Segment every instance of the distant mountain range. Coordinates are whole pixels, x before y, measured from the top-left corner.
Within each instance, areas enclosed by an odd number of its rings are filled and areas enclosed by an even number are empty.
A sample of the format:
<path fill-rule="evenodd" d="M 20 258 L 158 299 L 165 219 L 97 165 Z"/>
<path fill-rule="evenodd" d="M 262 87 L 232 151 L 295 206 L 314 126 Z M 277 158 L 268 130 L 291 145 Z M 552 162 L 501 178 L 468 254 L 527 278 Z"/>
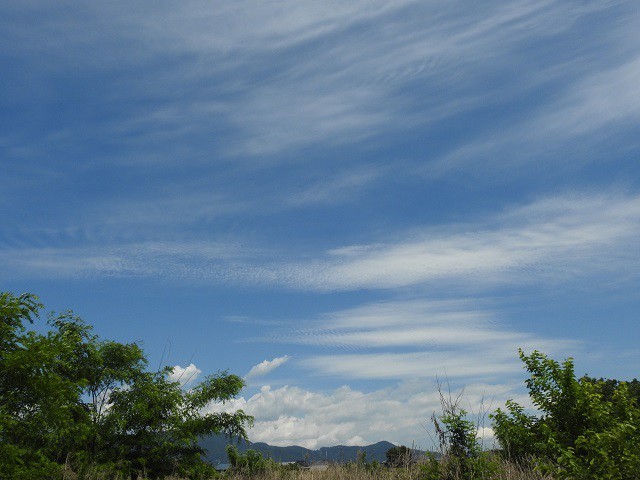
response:
<path fill-rule="evenodd" d="M 215 435 L 200 439 L 200 445 L 207 450 L 206 459 L 215 464 L 228 462 L 226 451 L 227 444 L 232 443 L 236 444 L 240 453 L 250 449 L 258 451 L 265 457 L 281 462 L 304 460 L 315 462 L 323 460 L 341 463 L 357 460 L 358 452 L 365 452 L 367 463 L 376 460 L 381 463 L 386 460 L 386 452 L 395 445 L 387 441 L 383 441 L 367 446 L 340 446 L 325 447 L 315 450 L 308 449 L 300 446 L 279 447 L 260 442 L 249 442 L 243 441 L 239 443 L 221 435 Z M 415 453 L 425 453 L 417 451 Z"/>

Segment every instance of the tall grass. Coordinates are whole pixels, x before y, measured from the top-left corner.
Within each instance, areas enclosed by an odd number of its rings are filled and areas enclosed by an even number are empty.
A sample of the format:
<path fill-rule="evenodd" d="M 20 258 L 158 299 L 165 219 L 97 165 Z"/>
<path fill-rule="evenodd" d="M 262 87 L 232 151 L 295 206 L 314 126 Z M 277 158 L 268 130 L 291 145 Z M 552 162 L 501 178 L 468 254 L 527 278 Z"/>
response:
<path fill-rule="evenodd" d="M 398 468 L 375 467 L 354 463 L 342 465 L 331 465 L 326 470 L 304 469 L 294 469 L 283 467 L 272 467 L 258 474 L 250 476 L 237 472 L 224 472 L 210 480 L 425 480 L 429 477 L 426 457 L 415 463 Z M 520 465 L 504 460 L 496 455 L 492 460 L 495 464 L 496 468 L 489 472 L 482 473 L 478 476 L 474 476 L 472 480 L 554 480 L 551 476 L 543 475 L 526 466 Z M 79 473 L 66 469 L 63 480 L 126 480 L 122 476 L 102 470 L 89 470 Z M 441 471 L 451 472 L 445 477 L 438 477 L 444 480 L 470 480 L 468 476 L 457 475 L 454 469 L 441 468 Z M 161 480 L 194 480 L 187 478 L 176 476 L 168 476 Z M 141 476 L 134 480 L 157 480 Z M 448 462 L 445 458 L 437 462 Z"/>
<path fill-rule="evenodd" d="M 373 468 L 369 465 L 348 464 L 331 466 L 325 470 L 303 470 L 293 471 L 280 468 L 268 470 L 250 480 L 423 480 L 427 478 L 426 461 L 421 460 L 416 463 L 399 468 L 389 468 L 383 467 Z M 547 476 L 537 473 L 528 467 L 509 462 L 496 456 L 492 459 L 496 467 L 493 472 L 474 477 L 474 480 L 552 480 L 552 477 Z M 231 473 L 223 475 L 226 480 L 249 480 L 246 476 Z M 447 476 L 447 480 L 469 480 L 469 477 L 453 475 Z M 446 459 L 442 459 L 437 462 L 446 462 Z M 175 478 L 170 480 L 183 480 Z"/>

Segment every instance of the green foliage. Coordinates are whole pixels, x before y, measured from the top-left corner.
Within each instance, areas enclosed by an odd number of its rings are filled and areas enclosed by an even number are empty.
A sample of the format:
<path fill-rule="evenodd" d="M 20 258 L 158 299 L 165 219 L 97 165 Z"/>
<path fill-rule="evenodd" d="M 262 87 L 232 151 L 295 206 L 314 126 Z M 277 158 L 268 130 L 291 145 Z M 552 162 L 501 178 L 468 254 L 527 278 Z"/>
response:
<path fill-rule="evenodd" d="M 470 419 L 467 411 L 459 406 L 463 393 L 454 398 L 451 394 L 445 395 L 440 385 L 438 389 L 440 396 L 442 412 L 438 417 L 434 412 L 432 419 L 438 440 L 441 456 L 439 460 L 432 454 L 428 455 L 426 460 L 421 467 L 424 480 L 444 480 L 465 479 L 472 480 L 477 479 L 494 478 L 500 471 L 500 462 L 494 455 L 483 450 L 477 435 L 478 429 L 483 419 L 481 411 L 475 421 Z"/>
<path fill-rule="evenodd" d="M 598 392 L 602 395 L 604 400 L 608 401 L 612 401 L 616 391 L 620 387 L 624 385 L 630 398 L 635 399 L 636 405 L 640 405 L 640 381 L 634 378 L 632 381 L 624 382 L 614 379 L 607 379 L 603 378 L 597 379 L 587 376 L 583 376 L 580 380 L 580 382 L 588 382 L 597 386 Z"/>
<path fill-rule="evenodd" d="M 232 468 L 233 473 L 239 474 L 243 476 L 254 476 L 265 472 L 268 470 L 273 470 L 277 468 L 277 465 L 270 459 L 265 459 L 260 452 L 251 449 L 247 450 L 244 454 L 240 453 L 235 445 L 229 444 L 226 449 L 228 458 Z"/>
<path fill-rule="evenodd" d="M 456 405 L 448 405 L 446 409 L 439 419 L 433 416 L 433 422 L 439 438 L 441 450 L 446 454 L 458 458 L 465 458 L 472 457 L 480 451 L 480 446 L 477 437 L 475 424 L 471 420 L 467 419 L 467 412 Z"/>
<path fill-rule="evenodd" d="M 405 446 L 395 446 L 388 449 L 385 453 L 387 466 L 394 468 L 404 467 L 411 463 L 412 459 L 412 453 L 411 449 Z"/>
<path fill-rule="evenodd" d="M 560 478 L 606 478 L 614 479 L 637 478 L 637 473 L 640 469 L 640 454 L 637 450 L 640 440 L 640 413 L 635 395 L 630 393 L 625 382 L 595 380 L 588 377 L 575 379 L 573 359 L 567 359 L 561 364 L 536 351 L 527 357 L 521 350 L 519 354 L 531 376 L 526 382 L 532 402 L 540 412 L 539 416 L 525 414 L 523 407 L 512 401 L 507 402 L 505 411 L 499 409 L 492 417 L 496 436 L 506 454 L 515 460 L 534 459 L 539 469 L 547 471 Z"/>
<path fill-rule="evenodd" d="M 33 295 L 14 296 L 3 292 L 0 296 L 0 459 L 0 478 L 49 478 L 59 472 L 59 465 L 71 445 L 73 437 L 83 436 L 84 412 L 77 400 L 83 388 L 75 374 L 74 355 L 83 332 L 64 328 L 41 335 L 26 330 L 25 324 L 33 322 L 42 306 Z"/>
<path fill-rule="evenodd" d="M 202 409 L 212 401 L 225 401 L 235 396 L 243 387 L 243 379 L 225 372 L 209 377 L 187 392 L 178 383 L 169 380 L 170 367 L 154 373 L 147 371 L 147 360 L 139 345 L 100 340 L 82 320 L 69 312 L 48 319 L 51 330 L 44 334 L 26 330 L 26 324 L 33 323 L 42 307 L 33 295 L 16 296 L 3 292 L 0 296 L 0 478 L 54 478 L 61 474 L 62 466 L 71 464 L 76 471 L 102 471 L 134 476 L 142 474 L 153 478 L 171 474 L 188 475 L 194 478 L 209 476 L 214 472 L 201 458 L 202 451 L 197 442 L 198 436 L 219 433 L 245 437 L 244 426 L 251 423 L 252 418 L 242 412 L 202 414 Z"/>
<path fill-rule="evenodd" d="M 358 451 L 356 457 L 356 465 L 360 467 L 365 467 L 367 464 L 367 458 L 366 460 L 367 455 L 365 451 Z"/>

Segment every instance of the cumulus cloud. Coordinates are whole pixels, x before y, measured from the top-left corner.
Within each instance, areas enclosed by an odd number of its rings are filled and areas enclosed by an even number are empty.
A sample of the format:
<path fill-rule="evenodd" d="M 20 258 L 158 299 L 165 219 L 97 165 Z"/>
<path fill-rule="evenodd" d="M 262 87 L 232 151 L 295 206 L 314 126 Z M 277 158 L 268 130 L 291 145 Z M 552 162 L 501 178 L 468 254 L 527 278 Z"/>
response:
<path fill-rule="evenodd" d="M 290 355 L 285 355 L 281 357 L 277 357 L 272 360 L 265 360 L 258 364 L 252 367 L 249 372 L 244 376 L 247 381 L 256 377 L 264 375 L 270 372 L 279 367 L 285 363 L 290 359 Z"/>
<path fill-rule="evenodd" d="M 169 380 L 175 382 L 179 382 L 183 387 L 192 383 L 196 380 L 198 376 L 202 371 L 196 367 L 192 362 L 186 367 L 182 367 L 179 365 L 174 366 L 172 372 L 168 375 Z"/>
<path fill-rule="evenodd" d="M 309 448 L 318 448 L 337 444 L 364 445 L 384 440 L 399 444 L 414 445 L 424 448 L 438 448 L 432 442 L 433 432 L 429 424 L 430 414 L 440 412 L 440 398 L 434 381 L 415 381 L 398 384 L 388 388 L 367 392 L 344 386 L 329 392 L 311 391 L 293 386 L 285 386 L 275 389 L 264 385 L 259 392 L 249 398 L 241 397 L 224 405 L 216 404 L 208 408 L 214 411 L 232 411 L 240 408 L 256 417 L 254 426 L 249 432 L 249 438 L 253 441 L 262 441 L 281 446 L 300 445 Z M 461 405 L 470 412 L 479 412 L 488 399 L 499 402 L 507 398 L 513 398 L 528 404 L 514 384 L 505 383 L 489 384 L 476 383 L 465 386 Z M 489 429 L 482 432 L 488 438 Z"/>

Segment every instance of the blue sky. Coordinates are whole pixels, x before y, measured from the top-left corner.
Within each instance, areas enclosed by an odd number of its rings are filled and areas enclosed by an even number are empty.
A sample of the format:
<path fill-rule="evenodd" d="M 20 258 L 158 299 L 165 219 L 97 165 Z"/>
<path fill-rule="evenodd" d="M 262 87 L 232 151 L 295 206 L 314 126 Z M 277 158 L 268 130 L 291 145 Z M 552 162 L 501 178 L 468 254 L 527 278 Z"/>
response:
<path fill-rule="evenodd" d="M 634 1 L 553 1 L 431 2 L 397 1 L 283 2 L 5 2 L 0 7 L 0 202 L 0 280 L 4 290 L 36 293 L 50 310 L 74 309 L 104 337 L 143 342 L 153 364 L 177 365 L 193 379 L 223 369 L 245 376 L 249 386 L 229 408 L 241 407 L 257 417 L 249 438 L 281 445 L 364 444 L 382 440 L 431 446 L 423 426 L 437 405 L 436 376 L 464 389 L 469 407 L 476 410 L 482 398 L 493 407 L 511 397 L 525 401 L 517 348 L 541 350 L 557 358 L 575 356 L 578 373 L 632 379 L 639 370 L 640 174 L 640 13 Z"/>

